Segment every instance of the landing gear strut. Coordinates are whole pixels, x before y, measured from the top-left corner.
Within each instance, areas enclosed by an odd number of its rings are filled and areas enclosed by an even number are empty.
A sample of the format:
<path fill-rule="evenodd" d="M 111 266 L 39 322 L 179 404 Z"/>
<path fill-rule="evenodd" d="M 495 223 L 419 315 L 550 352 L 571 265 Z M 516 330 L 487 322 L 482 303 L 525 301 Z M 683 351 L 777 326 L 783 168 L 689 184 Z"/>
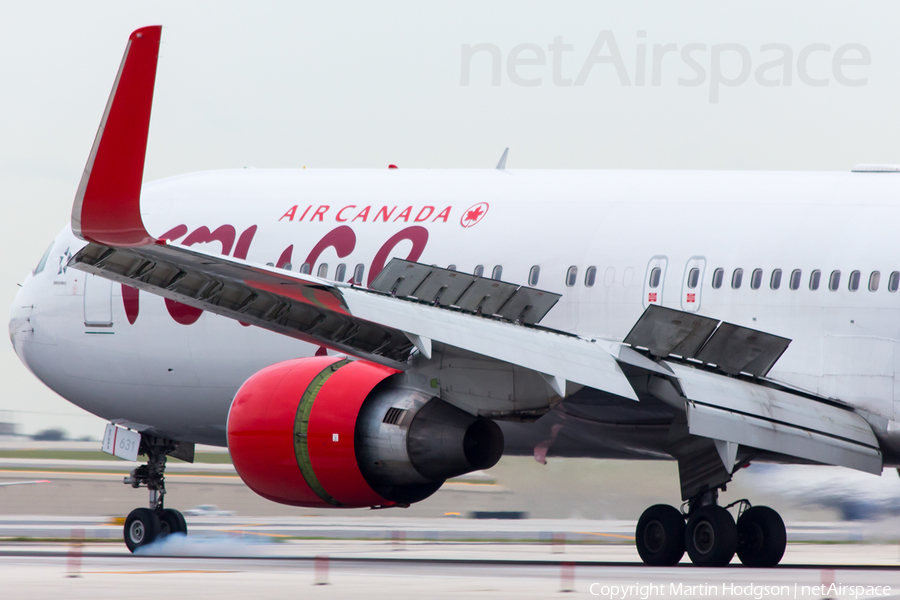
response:
<path fill-rule="evenodd" d="M 141 434 L 140 454 L 148 456 L 148 462 L 134 469 L 129 476 L 125 477 L 123 483 L 129 484 L 134 488 L 147 487 L 149 492 L 149 508 L 138 508 L 133 510 L 126 519 L 124 527 L 124 538 L 126 545 L 131 552 L 156 540 L 171 534 L 179 533 L 187 534 L 187 526 L 183 515 L 177 510 L 164 508 L 165 484 L 164 473 L 168 455 L 177 455 L 180 459 L 186 450 L 177 442 L 163 438 Z M 189 447 L 190 461 L 193 457 L 193 446 Z"/>
<path fill-rule="evenodd" d="M 636 530 L 636 547 L 644 563 L 653 566 L 670 566 L 679 563 L 685 551 L 696 566 L 717 567 L 728 565 L 736 553 L 743 564 L 749 567 L 773 567 L 782 559 L 786 544 L 786 533 L 784 523 L 776 511 L 766 506 L 752 506 L 744 499 L 723 508 L 717 505 L 718 490 L 710 490 L 690 500 L 687 515 L 668 505 L 656 505 L 647 509 L 639 519 Z M 728 509 L 740 504 L 739 518 L 736 523 Z"/>

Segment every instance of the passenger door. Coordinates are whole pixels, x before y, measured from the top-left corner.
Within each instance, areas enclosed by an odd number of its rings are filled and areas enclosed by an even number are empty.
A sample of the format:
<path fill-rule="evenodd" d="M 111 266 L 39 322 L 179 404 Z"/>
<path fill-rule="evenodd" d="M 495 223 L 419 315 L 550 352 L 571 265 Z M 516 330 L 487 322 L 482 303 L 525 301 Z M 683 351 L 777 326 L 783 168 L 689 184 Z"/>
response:
<path fill-rule="evenodd" d="M 84 321 L 86 327 L 112 327 L 112 311 L 111 307 L 112 281 L 108 279 L 88 274 L 85 278 L 84 297 Z"/>
<path fill-rule="evenodd" d="M 643 303 L 644 309 L 651 304 L 661 305 L 663 301 L 663 286 L 665 278 L 667 263 L 667 257 L 663 256 L 654 256 L 648 264 L 645 274 L 644 283 Z"/>
<path fill-rule="evenodd" d="M 704 281 L 706 261 L 704 256 L 695 256 L 690 259 L 685 268 L 682 285 L 681 294 L 681 309 L 687 312 L 696 312 L 700 310 L 702 283 Z"/>

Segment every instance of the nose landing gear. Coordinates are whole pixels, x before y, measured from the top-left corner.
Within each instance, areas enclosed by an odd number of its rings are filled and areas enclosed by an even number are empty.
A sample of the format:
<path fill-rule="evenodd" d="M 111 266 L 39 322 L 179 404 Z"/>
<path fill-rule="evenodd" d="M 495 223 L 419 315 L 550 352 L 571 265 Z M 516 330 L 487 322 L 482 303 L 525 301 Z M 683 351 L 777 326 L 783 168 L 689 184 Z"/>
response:
<path fill-rule="evenodd" d="M 177 510 L 164 508 L 165 484 L 164 472 L 168 455 L 193 461 L 193 445 L 186 446 L 168 439 L 142 434 L 140 453 L 148 456 L 148 463 L 134 469 L 129 476 L 124 478 L 123 483 L 129 484 L 134 488 L 147 487 L 149 492 L 149 508 L 135 508 L 126 519 L 123 532 L 126 545 L 131 552 L 166 536 L 177 533 L 187 534 L 187 526 L 183 515 Z"/>
<path fill-rule="evenodd" d="M 647 509 L 639 519 L 636 530 L 636 544 L 639 555 L 645 564 L 653 566 L 670 566 L 679 563 L 686 550 L 693 564 L 698 566 L 717 567 L 728 565 L 736 554 L 744 565 L 750 567 L 773 567 L 780 562 L 786 548 L 786 533 L 783 521 L 776 511 L 766 506 L 751 506 L 747 500 L 741 500 L 723 508 L 716 504 L 717 490 L 706 492 L 690 501 L 687 516 L 669 505 L 656 505 Z M 741 509 L 737 524 L 728 509 L 739 504 Z"/>

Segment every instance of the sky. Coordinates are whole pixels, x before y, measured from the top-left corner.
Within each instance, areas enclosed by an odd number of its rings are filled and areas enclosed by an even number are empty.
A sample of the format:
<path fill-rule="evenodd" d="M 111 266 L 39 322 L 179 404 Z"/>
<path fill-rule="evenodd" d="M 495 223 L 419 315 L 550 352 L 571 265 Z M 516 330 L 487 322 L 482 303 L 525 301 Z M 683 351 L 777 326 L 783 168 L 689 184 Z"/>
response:
<path fill-rule="evenodd" d="M 900 95 L 900 5 L 886 1 L 696 2 L 472 2 L 448 2 L 77 2 L 5 2 L 0 10 L 0 239 L 4 258 L 0 265 L 0 306 L 10 307 L 17 287 L 70 216 L 71 204 L 130 31 L 151 24 L 164 25 L 144 181 L 195 171 L 232 167 L 383 168 L 491 168 L 509 146 L 508 168 L 810 170 L 847 170 L 857 163 L 900 163 L 898 99 Z M 23 367 L 8 344 L 0 344 L 0 421 L 15 421 L 23 433 L 61 427 L 74 436 L 101 437 L 104 423 L 53 394 Z"/>

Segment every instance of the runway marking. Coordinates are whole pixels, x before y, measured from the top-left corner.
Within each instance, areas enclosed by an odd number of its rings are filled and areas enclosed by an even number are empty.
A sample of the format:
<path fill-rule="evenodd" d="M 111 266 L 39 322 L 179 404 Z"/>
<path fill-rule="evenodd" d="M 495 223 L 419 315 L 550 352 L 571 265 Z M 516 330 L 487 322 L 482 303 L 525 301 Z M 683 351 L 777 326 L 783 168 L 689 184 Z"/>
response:
<path fill-rule="evenodd" d="M 608 537 L 622 539 L 633 541 L 635 540 L 635 536 L 630 536 L 618 534 L 601 533 L 593 532 L 574 532 L 583 535 L 591 535 L 604 537 Z"/>
<path fill-rule="evenodd" d="M 246 535 L 252 535 L 268 537 L 283 538 L 287 538 L 296 537 L 291 535 L 285 534 L 279 534 L 259 532 L 241 530 L 229 529 L 216 529 L 212 531 L 216 531 L 222 533 L 234 533 Z"/>
<path fill-rule="evenodd" d="M 116 471 L 90 471 L 74 469 L 44 470 L 4 469 L 0 469 L 0 473 L 4 473 L 27 474 L 27 473 L 48 475 L 57 474 L 70 474 L 99 475 L 113 477 L 121 477 L 128 474 L 128 471 L 114 472 Z M 166 477 L 198 477 L 207 478 L 240 479 L 239 475 L 230 475 L 206 474 L 202 473 L 166 473 Z"/>
<path fill-rule="evenodd" d="M 120 574 L 124 575 L 147 574 L 199 574 L 238 573 L 241 571 L 227 570 L 139 570 L 135 571 L 84 571 L 83 574 L 111 574 L 116 575 Z"/>

